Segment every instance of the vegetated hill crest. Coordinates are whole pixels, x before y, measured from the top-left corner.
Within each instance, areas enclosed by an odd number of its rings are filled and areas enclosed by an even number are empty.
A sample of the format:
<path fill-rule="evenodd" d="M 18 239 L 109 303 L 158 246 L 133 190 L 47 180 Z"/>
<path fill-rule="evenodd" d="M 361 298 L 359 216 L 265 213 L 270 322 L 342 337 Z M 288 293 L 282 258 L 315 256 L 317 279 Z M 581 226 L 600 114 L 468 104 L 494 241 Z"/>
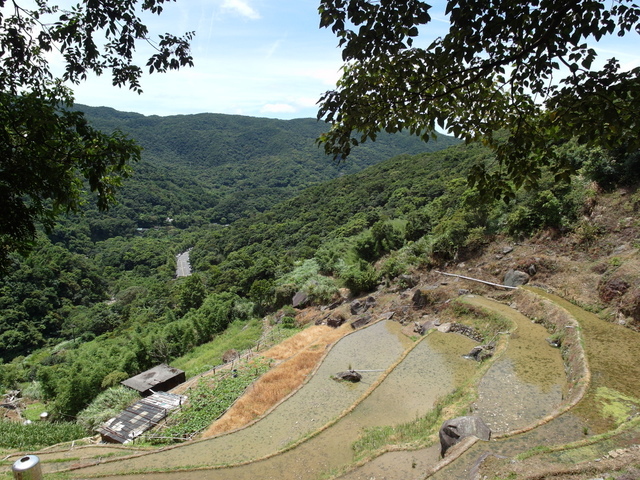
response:
<path fill-rule="evenodd" d="M 144 148 L 141 164 L 134 167 L 138 175 L 126 182 L 122 190 L 122 203 L 133 210 L 158 210 L 158 218 L 175 216 L 198 210 L 207 210 L 204 220 L 219 223 L 227 223 L 266 209 L 284 199 L 291 197 L 303 189 L 346 174 L 354 173 L 399 154 L 415 154 L 442 149 L 459 142 L 455 138 L 442 135 L 435 141 L 426 143 L 406 133 L 380 135 L 375 143 L 366 143 L 355 150 L 346 162 L 336 162 L 316 144 L 316 140 L 329 126 L 310 118 L 284 120 L 209 113 L 161 117 L 122 112 L 106 107 L 89 107 L 78 105 L 93 126 L 106 131 L 120 130 L 135 140 Z M 157 188 L 159 181 L 167 187 L 163 192 Z M 146 185 L 148 179 L 154 179 L 155 186 Z"/>

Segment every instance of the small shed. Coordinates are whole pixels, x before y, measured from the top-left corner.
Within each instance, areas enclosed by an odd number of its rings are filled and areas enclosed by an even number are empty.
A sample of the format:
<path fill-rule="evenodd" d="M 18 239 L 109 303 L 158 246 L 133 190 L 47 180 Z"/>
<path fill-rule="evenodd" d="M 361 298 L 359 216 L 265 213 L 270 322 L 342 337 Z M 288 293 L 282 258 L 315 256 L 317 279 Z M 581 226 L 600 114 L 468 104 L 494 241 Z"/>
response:
<path fill-rule="evenodd" d="M 148 396 L 157 391 L 168 391 L 184 382 L 186 379 L 184 371 L 171 367 L 165 364 L 161 364 L 137 375 L 121 382 L 122 385 L 138 391 L 143 396 Z"/>
<path fill-rule="evenodd" d="M 157 392 L 150 396 L 140 400 L 127 408 L 116 416 L 110 419 L 97 429 L 100 434 L 103 441 L 111 443 L 128 443 L 156 425 L 166 418 L 168 412 L 180 407 L 185 400 L 183 396 L 161 392 Z"/>

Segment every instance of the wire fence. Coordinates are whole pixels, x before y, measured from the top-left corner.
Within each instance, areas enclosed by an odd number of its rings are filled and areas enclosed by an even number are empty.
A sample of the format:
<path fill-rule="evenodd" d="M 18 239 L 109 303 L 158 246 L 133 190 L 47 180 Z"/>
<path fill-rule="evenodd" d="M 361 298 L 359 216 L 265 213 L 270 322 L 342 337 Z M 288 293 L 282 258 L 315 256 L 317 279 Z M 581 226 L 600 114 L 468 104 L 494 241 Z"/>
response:
<path fill-rule="evenodd" d="M 178 390 L 183 392 L 193 387 L 201 378 L 214 375 L 218 372 L 225 371 L 232 371 L 234 365 L 249 359 L 254 356 L 258 355 L 259 351 L 265 351 L 282 340 L 285 336 L 282 327 L 278 325 L 266 331 L 254 346 L 241 352 L 234 358 L 231 361 L 217 365 L 203 372 L 197 374 L 171 391 L 171 393 Z"/>

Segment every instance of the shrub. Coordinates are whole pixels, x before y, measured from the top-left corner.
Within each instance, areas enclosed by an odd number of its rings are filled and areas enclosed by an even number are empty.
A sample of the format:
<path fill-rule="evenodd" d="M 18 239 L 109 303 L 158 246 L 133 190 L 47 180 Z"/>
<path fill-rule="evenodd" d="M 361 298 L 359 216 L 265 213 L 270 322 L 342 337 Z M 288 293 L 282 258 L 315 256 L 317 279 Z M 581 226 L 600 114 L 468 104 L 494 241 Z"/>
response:
<path fill-rule="evenodd" d="M 138 392 L 120 385 L 118 385 L 102 392 L 83 410 L 77 415 L 77 421 L 82 427 L 88 431 L 94 431 L 98 426 L 119 413 L 132 403 L 140 398 Z M 113 372 L 117 374 L 123 372 Z"/>
<path fill-rule="evenodd" d="M 288 329 L 296 328 L 296 323 L 295 318 L 288 316 L 283 316 L 281 320 L 281 324 L 283 328 L 290 328 Z"/>
<path fill-rule="evenodd" d="M 293 296 L 299 291 L 304 291 L 313 303 L 328 303 L 338 292 L 338 288 L 335 281 L 331 278 L 319 274 L 320 267 L 316 259 L 310 259 L 303 262 L 291 272 L 276 281 L 276 306 L 279 307 L 290 303 Z"/>
<path fill-rule="evenodd" d="M 380 278 L 378 274 L 372 266 L 366 262 L 361 261 L 356 264 L 347 266 L 341 273 L 340 276 L 347 288 L 355 295 L 373 290 L 378 285 Z"/>

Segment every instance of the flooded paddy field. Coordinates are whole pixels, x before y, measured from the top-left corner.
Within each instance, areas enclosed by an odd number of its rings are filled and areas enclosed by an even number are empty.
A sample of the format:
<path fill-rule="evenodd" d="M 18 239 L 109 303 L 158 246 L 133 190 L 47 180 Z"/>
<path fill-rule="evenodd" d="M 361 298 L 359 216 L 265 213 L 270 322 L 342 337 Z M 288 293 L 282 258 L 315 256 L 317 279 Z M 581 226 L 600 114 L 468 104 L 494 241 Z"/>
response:
<path fill-rule="evenodd" d="M 429 411 L 438 398 L 449 393 L 475 370 L 463 356 L 476 343 L 460 335 L 434 332 L 415 346 L 391 373 L 363 400 L 349 413 L 314 437 L 290 450 L 263 460 L 240 466 L 217 469 L 198 470 L 197 477 L 204 479 L 229 478 L 239 479 L 272 478 L 281 480 L 315 478 L 327 472 L 341 468 L 353 461 L 351 445 L 365 428 L 409 421 Z M 275 434 L 282 438 L 282 432 L 296 431 L 296 422 L 305 410 L 287 409 L 278 412 L 282 406 L 290 402 L 298 409 L 306 408 L 304 403 L 293 404 L 292 400 L 318 402 L 317 395 L 324 395 L 320 389 L 322 378 L 348 367 L 344 362 L 351 362 L 353 368 L 374 369 L 381 366 L 381 357 L 397 358 L 414 343 L 400 333 L 400 325 L 393 322 L 383 322 L 346 337 L 336 345 L 314 377 L 318 383 L 309 382 L 296 394 L 253 427 L 216 438 L 154 454 L 71 472 L 75 478 L 91 475 L 108 475 L 119 472 L 119 478 L 184 478 L 185 472 L 160 473 L 156 471 L 214 465 L 209 459 L 232 458 L 228 453 L 220 453 L 211 450 L 212 445 L 232 451 L 246 439 L 264 444 L 255 448 L 246 444 L 252 453 L 270 448 L 274 453 L 278 445 L 271 440 Z M 363 382 L 355 385 L 330 380 L 332 388 L 341 388 L 339 395 L 353 398 L 350 394 L 361 394 L 376 380 L 365 372 Z M 245 437 L 246 432 L 264 422 L 268 427 L 263 438 Z M 361 357 L 354 352 L 363 348 L 376 354 L 371 358 Z M 120 476 L 126 471 L 155 471 L 145 474 Z M 282 424 L 276 429 L 275 417 Z M 390 342 L 393 337 L 402 347 Z M 377 345 L 375 341 L 383 341 L 384 346 Z"/>
<path fill-rule="evenodd" d="M 491 429 L 493 434 L 505 433 L 523 428 L 553 412 L 562 402 L 566 381 L 565 370 L 559 349 L 552 347 L 547 341 L 549 334 L 543 326 L 535 323 L 523 315 L 507 306 L 482 297 L 467 297 L 466 301 L 487 308 L 511 319 L 517 328 L 510 335 L 509 346 L 505 354 L 494 363 L 478 384 L 478 399 L 472 407 L 474 415 L 480 416 Z"/>
<path fill-rule="evenodd" d="M 346 337 L 335 346 L 315 375 L 303 388 L 248 431 L 261 423 L 269 427 L 245 437 L 248 443 L 242 443 L 242 431 L 154 454 L 70 472 L 73 478 L 106 477 L 115 474 L 122 479 L 181 479 L 187 475 L 203 479 L 272 479 L 285 480 L 327 478 L 335 475 L 355 461 L 351 446 L 367 428 L 405 423 L 427 413 L 436 400 L 450 392 L 476 372 L 476 362 L 462 358 L 476 343 L 459 335 L 433 332 L 412 348 L 412 341 L 400 334 L 400 326 L 391 322 L 383 322 Z M 582 440 L 618 424 L 615 418 L 636 408 L 635 383 L 640 376 L 638 364 L 631 366 L 632 379 L 626 364 L 640 357 L 640 334 L 604 322 L 595 316 L 553 297 L 552 301 L 567 309 L 579 321 L 594 378 L 585 398 L 575 408 L 545 423 L 539 421 L 558 409 L 567 393 L 566 378 L 559 349 L 549 346 L 547 330 L 507 306 L 481 297 L 466 297 L 466 301 L 508 317 L 518 326 L 510 336 L 507 350 L 497 358 L 477 385 L 477 400 L 470 406 L 473 414 L 482 416 L 496 434 L 505 434 L 528 427 L 536 427 L 526 432 L 486 442 L 478 442 L 454 462 L 430 477 L 437 480 L 464 479 L 477 472 L 486 456 L 511 457 L 540 446 L 559 446 Z M 439 460 L 439 445 L 417 450 L 389 452 L 340 477 L 346 480 L 419 479 Z M 332 381 L 328 388 L 322 380 L 350 367 L 363 370 L 381 370 L 381 355 L 386 366 L 392 365 L 405 353 L 406 357 L 372 390 L 366 391 L 382 377 L 380 372 L 365 372 L 362 384 L 351 385 Z M 548 454 L 554 461 L 567 463 L 610 447 L 609 443 Z M 223 466 L 219 458 L 247 459 L 233 452 L 237 445 L 243 445 L 254 452 L 267 453 L 262 459 L 235 466 Z M 216 440 L 232 453 L 218 457 L 218 451 L 210 450 Z M 311 415 L 304 412 L 313 404 L 332 413 L 311 409 Z M 324 396 L 349 397 L 345 403 Z M 179 460 L 165 462 L 163 457 L 168 454 Z M 316 429 L 316 417 L 326 428 Z M 306 441 L 289 448 L 295 442 L 306 437 Z M 357 353 L 362 347 L 372 355 Z M 355 402 L 355 408 L 344 413 Z"/>
<path fill-rule="evenodd" d="M 98 470 L 108 467 L 109 471 L 124 472 L 152 467 L 156 469 L 169 469 L 189 465 L 227 465 L 255 460 L 275 453 L 303 438 L 336 418 L 361 397 L 384 371 L 398 359 L 413 342 L 400 332 L 401 326 L 395 322 L 383 321 L 348 335 L 336 343 L 311 379 L 297 392 L 278 406 L 267 416 L 250 426 L 232 433 L 172 448 L 146 455 L 91 469 Z M 363 373 L 363 381 L 354 384 L 334 381 L 331 376 L 350 368 L 372 371 Z"/>
<path fill-rule="evenodd" d="M 343 467 L 354 460 L 351 445 L 367 427 L 409 421 L 431 409 L 436 399 L 448 393 L 474 372 L 475 368 L 469 368 L 469 360 L 463 359 L 463 354 L 469 351 L 475 343 L 467 338 L 460 335 L 434 332 L 414 347 L 404 359 L 382 382 L 377 388 L 351 411 L 334 424 L 317 435 L 293 449 L 267 459 L 240 466 L 217 469 L 205 469 L 190 473 L 200 479 L 272 479 L 285 480 L 317 478 L 322 475 Z M 173 479 L 184 478 L 186 471 L 169 473 L 153 472 L 119 476 L 118 478 L 134 478 Z M 153 454 L 135 459 L 140 470 L 163 469 L 162 460 L 155 462 Z M 80 478 L 82 474 L 97 474 L 104 475 L 108 464 L 71 473 Z M 222 437 L 230 441 L 239 432 Z M 198 465 L 183 463 L 184 467 Z M 349 388 L 349 385 L 338 383 L 343 387 Z"/>

